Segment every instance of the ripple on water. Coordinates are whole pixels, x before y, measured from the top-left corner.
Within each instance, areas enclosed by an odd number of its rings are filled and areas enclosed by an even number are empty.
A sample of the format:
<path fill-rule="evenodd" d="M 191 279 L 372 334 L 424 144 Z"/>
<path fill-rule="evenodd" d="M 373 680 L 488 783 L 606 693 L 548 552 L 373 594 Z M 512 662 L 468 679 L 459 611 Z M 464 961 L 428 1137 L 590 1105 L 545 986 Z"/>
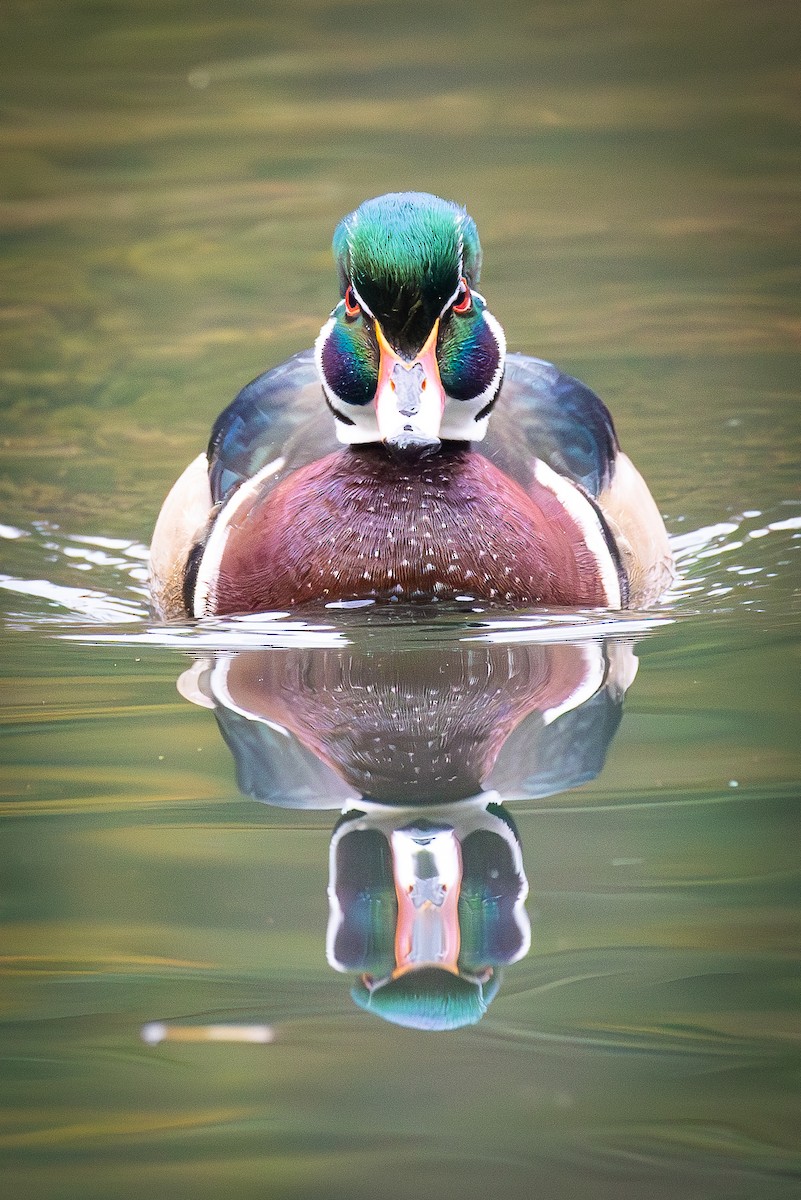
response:
<path fill-rule="evenodd" d="M 6 542 L 8 571 L 0 576 L 0 588 L 19 599 L 6 605 L 5 623 L 12 630 L 40 629 L 80 636 L 79 625 L 89 625 L 96 640 L 105 626 L 107 638 L 170 646 L 251 644 L 285 644 L 286 639 L 318 645 L 336 641 L 361 620 L 396 623 L 405 619 L 378 612 L 371 602 L 325 606 L 301 618 L 286 613 L 151 626 L 147 600 L 147 547 L 134 540 L 67 533 L 52 525 L 40 523 L 26 529 L 0 524 L 0 538 Z M 502 641 L 558 639 L 567 635 L 590 637 L 611 633 L 645 634 L 669 621 L 696 614 L 725 615 L 751 610 L 781 614 L 798 610 L 797 556 L 801 546 L 801 514 L 798 503 L 787 501 L 768 512 L 750 508 L 730 518 L 670 537 L 677 565 L 677 581 L 661 603 L 647 613 L 607 613 L 566 611 L 492 614 L 469 597 L 447 609 L 449 616 L 478 617 L 480 629 L 458 634 Z M 428 609 L 413 614 L 413 623 L 430 637 L 441 625 L 446 610 Z M 84 577 L 75 583 L 76 571 Z"/>

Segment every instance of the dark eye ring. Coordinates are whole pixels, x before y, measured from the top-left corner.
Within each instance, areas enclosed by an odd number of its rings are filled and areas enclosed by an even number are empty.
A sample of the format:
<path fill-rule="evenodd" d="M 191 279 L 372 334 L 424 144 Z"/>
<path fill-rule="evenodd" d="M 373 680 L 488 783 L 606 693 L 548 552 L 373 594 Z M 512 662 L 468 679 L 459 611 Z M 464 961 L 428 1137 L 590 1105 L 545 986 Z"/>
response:
<path fill-rule="evenodd" d="M 469 311 L 472 303 L 472 298 L 470 289 L 466 280 L 463 276 L 460 281 L 459 292 L 458 296 L 452 307 L 452 311 L 457 314 L 461 315 Z"/>
<path fill-rule="evenodd" d="M 345 311 L 348 318 L 354 318 L 361 313 L 361 306 L 356 298 L 355 293 L 351 285 L 347 286 L 344 296 Z"/>

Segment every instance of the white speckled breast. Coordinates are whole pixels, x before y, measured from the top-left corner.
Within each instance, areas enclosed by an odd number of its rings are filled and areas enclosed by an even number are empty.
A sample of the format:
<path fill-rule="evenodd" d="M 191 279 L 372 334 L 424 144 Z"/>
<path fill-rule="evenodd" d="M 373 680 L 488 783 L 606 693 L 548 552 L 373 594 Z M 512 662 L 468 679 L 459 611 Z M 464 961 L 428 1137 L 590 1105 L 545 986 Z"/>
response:
<path fill-rule="evenodd" d="M 537 462 L 527 492 L 479 454 L 456 444 L 425 460 L 402 464 L 378 446 L 341 449 L 254 494 L 249 505 L 236 504 L 236 495 L 217 519 L 225 525 L 214 533 L 215 561 L 204 561 L 201 568 L 208 587 L 205 612 L 222 614 L 292 608 L 336 600 L 367 599 L 424 602 L 471 597 L 504 606 L 619 606 L 621 601 L 617 570 L 595 510 L 578 489 Z"/>

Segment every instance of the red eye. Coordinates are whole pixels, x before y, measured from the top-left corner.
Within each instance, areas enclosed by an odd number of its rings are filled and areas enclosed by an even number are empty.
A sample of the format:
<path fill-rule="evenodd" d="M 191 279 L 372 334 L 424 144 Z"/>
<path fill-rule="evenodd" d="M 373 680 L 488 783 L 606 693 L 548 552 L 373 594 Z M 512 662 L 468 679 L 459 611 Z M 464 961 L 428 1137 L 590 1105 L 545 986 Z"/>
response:
<path fill-rule="evenodd" d="M 460 315 L 466 313 L 471 307 L 472 299 L 470 289 L 465 278 L 463 276 L 460 282 L 459 292 L 455 301 L 452 306 L 452 312 Z"/>
<path fill-rule="evenodd" d="M 352 286 L 348 285 L 344 296 L 345 310 L 347 317 L 354 318 L 361 313 L 361 307 L 356 297 Z"/>

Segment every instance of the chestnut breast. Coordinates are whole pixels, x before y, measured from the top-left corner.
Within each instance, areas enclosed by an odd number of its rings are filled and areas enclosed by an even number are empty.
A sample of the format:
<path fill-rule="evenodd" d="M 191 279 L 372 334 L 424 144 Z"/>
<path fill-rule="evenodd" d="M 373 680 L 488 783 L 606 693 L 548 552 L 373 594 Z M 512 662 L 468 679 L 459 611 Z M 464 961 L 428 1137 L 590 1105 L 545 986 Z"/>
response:
<path fill-rule="evenodd" d="M 595 606 L 609 603 L 602 573 L 610 569 L 587 544 L 580 517 L 533 474 L 527 491 L 470 448 L 454 444 L 428 459 L 407 463 L 393 459 L 381 446 L 346 447 L 292 473 L 275 486 L 268 483 L 246 504 L 234 508 L 217 562 L 204 565 L 209 582 L 208 611 L 220 614 L 266 611 L 350 599 L 394 600 L 419 603 L 469 596 L 502 606 Z M 226 520 L 225 508 L 217 520 Z"/>

